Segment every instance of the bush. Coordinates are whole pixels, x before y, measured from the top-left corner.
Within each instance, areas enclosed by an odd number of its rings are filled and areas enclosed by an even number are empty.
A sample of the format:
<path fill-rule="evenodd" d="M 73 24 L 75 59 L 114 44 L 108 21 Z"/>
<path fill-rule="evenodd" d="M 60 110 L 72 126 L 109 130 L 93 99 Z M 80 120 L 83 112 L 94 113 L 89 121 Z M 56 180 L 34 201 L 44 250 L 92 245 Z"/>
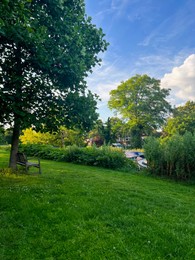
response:
<path fill-rule="evenodd" d="M 86 165 L 97 166 L 111 169 L 130 168 L 135 168 L 134 164 L 129 162 L 129 159 L 126 158 L 124 152 L 120 149 L 113 148 L 111 147 L 105 146 L 98 148 L 94 146 L 90 147 L 80 148 L 76 146 L 72 146 L 65 148 L 57 148 L 47 145 L 30 144 L 20 145 L 20 150 L 24 152 L 29 156 L 35 156 L 44 159 L 59 161 L 69 162 Z"/>

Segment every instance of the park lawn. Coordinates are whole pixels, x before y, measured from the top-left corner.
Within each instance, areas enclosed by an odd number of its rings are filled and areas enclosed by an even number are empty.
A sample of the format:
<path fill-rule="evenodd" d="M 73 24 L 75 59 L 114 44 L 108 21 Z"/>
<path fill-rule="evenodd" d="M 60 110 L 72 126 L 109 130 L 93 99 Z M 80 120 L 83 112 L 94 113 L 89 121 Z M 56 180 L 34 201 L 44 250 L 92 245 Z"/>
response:
<path fill-rule="evenodd" d="M 4 260 L 9 259 L 35 260 L 40 259 L 68 259 L 72 260 L 77 259 L 142 259 L 164 259 L 195 259 L 195 186 L 155 178 L 136 173 L 126 173 L 98 168 L 50 161 L 41 160 L 42 170 L 41 176 L 36 168 L 32 169 L 30 174 L 10 175 L 0 175 L 0 259 Z M 5 150 L 0 150 L 0 168 L 5 167 L 8 154 Z"/>

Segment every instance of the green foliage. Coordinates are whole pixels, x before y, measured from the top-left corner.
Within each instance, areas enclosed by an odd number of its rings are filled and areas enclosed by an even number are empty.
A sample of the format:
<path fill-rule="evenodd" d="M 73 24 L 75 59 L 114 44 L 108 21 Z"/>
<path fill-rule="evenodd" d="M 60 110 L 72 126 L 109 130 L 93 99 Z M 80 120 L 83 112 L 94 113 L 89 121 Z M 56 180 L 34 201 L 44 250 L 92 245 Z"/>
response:
<path fill-rule="evenodd" d="M 173 135 L 169 138 L 161 139 L 163 140 L 152 138 L 148 138 L 144 146 L 146 156 L 148 163 L 149 170 L 153 173 L 159 175 L 163 175 L 168 176 L 172 178 L 185 180 L 187 179 L 191 179 L 195 178 L 195 136 L 187 131 L 183 136 L 178 134 Z"/>
<path fill-rule="evenodd" d="M 73 124 L 81 123 L 85 128 L 91 127 L 90 123 L 97 119 L 97 115 L 94 109 L 96 106 L 96 96 L 89 92 L 85 92 L 86 86 L 85 78 L 87 74 L 101 60 L 97 57 L 99 52 L 106 50 L 107 45 L 102 30 L 97 28 L 91 23 L 91 19 L 86 16 L 85 11 L 84 0 L 71 1 L 59 0 L 45 2 L 39 1 L 16 0 L 14 1 L 3 1 L 0 6 L 0 55 L 1 60 L 0 81 L 1 86 L 0 91 L 0 108 L 2 112 L 0 115 L 0 122 L 5 123 L 13 123 L 16 117 L 23 129 L 30 126 L 32 124 L 40 127 L 43 123 L 49 127 L 53 127 L 61 121 L 71 124 L 71 118 Z M 76 113 L 81 115 L 76 117 Z"/>
<path fill-rule="evenodd" d="M 143 144 L 142 137 L 143 133 L 143 129 L 144 127 L 140 125 L 133 125 L 135 126 L 130 126 L 129 135 L 131 139 L 130 140 L 130 146 L 133 148 L 141 148 Z"/>
<path fill-rule="evenodd" d="M 45 133 L 37 132 L 31 128 L 29 128 L 22 131 L 22 135 L 20 135 L 20 141 L 24 144 L 29 144 L 27 143 L 34 144 L 52 144 L 53 138 L 52 134 L 51 134 L 47 132 Z"/>
<path fill-rule="evenodd" d="M 109 117 L 105 123 L 102 122 L 102 120 L 97 120 L 96 124 L 95 124 L 93 129 L 90 131 L 88 136 L 90 140 L 98 146 L 99 146 L 103 144 L 109 145 L 107 144 L 115 143 L 119 138 L 125 142 L 125 137 L 130 135 L 127 134 L 130 132 L 128 124 L 127 124 L 121 119 L 117 117 Z"/>
<path fill-rule="evenodd" d="M 90 144 L 92 145 L 94 144 L 99 147 L 100 146 L 104 144 L 105 140 L 105 127 L 101 119 L 98 119 L 95 124 L 93 129 L 89 132 L 88 136 Z"/>
<path fill-rule="evenodd" d="M 193 133 L 194 133 L 195 129 L 195 102 L 191 101 L 188 101 L 184 106 L 180 106 L 174 109 L 173 113 L 173 117 L 169 118 L 166 125 L 163 130 L 165 135 L 172 135 L 176 133 L 182 134 L 182 135 L 187 131 Z"/>
<path fill-rule="evenodd" d="M 127 134 L 128 130 L 126 128 L 126 124 L 120 118 L 116 117 L 109 117 L 105 123 L 104 127 L 104 131 L 105 143 L 108 144 L 115 143 L 117 139 L 123 137 L 126 132 Z"/>
<path fill-rule="evenodd" d="M 6 144 L 5 133 L 4 129 L 0 127 L 0 145 L 2 145 Z"/>
<path fill-rule="evenodd" d="M 5 130 L 5 139 L 7 144 L 11 144 L 12 137 L 13 133 L 13 129 L 11 128 L 9 128 Z"/>
<path fill-rule="evenodd" d="M 58 131 L 53 133 L 45 132 L 38 132 L 34 130 L 31 128 L 26 129 L 22 131 L 22 135 L 20 135 L 20 141 L 24 144 L 49 144 L 55 146 L 61 147 L 68 146 L 72 145 L 85 146 L 83 132 L 80 130 L 76 130 L 68 129 L 64 127 L 61 126 L 58 130 Z"/>
<path fill-rule="evenodd" d="M 144 145 L 144 149 L 145 155 L 147 159 L 147 164 L 151 173 L 158 175 L 162 174 L 161 173 L 162 159 L 162 153 L 161 146 L 159 141 L 160 140 L 153 137 L 148 137 Z"/>
<path fill-rule="evenodd" d="M 126 131 L 124 122 L 119 118 L 117 117 L 111 117 L 110 120 L 111 130 L 111 134 L 112 142 L 116 142 L 116 141 L 118 138 L 123 136 Z"/>
<path fill-rule="evenodd" d="M 15 155 L 18 149 L 19 136 L 20 130 L 33 126 L 38 130 L 43 129 L 56 130 L 59 125 L 74 126 L 89 130 L 98 117 L 96 112 L 97 106 L 97 95 L 92 94 L 87 88 L 85 79 L 87 74 L 91 72 L 93 67 L 101 61 L 98 56 L 99 52 L 104 52 L 108 45 L 104 38 L 103 31 L 91 23 L 91 18 L 86 16 L 84 0 L 67 1 L 63 0 L 42 1 L 38 0 L 16 0 L 14 1 L 3 1 L 0 5 L 0 57 L 1 61 L 0 70 L 0 122 L 4 125 L 8 123 L 13 126 L 13 133 L 12 146 L 10 160 L 10 167 L 16 167 Z"/>
<path fill-rule="evenodd" d="M 119 169 L 124 167 L 126 168 L 132 169 L 132 168 L 136 169 L 136 166 L 128 160 L 125 156 L 124 152 L 120 149 L 104 146 L 98 148 L 95 146 L 83 148 L 79 148 L 78 146 L 70 146 L 62 149 L 60 148 L 55 148 L 51 146 L 45 145 L 32 145 L 28 144 L 20 146 L 20 150 L 25 152 L 29 156 L 34 156 L 42 158 L 51 160 L 69 162 L 86 165 L 96 166 L 113 169 Z"/>
<path fill-rule="evenodd" d="M 132 131 L 132 135 L 137 137 L 134 139 L 138 141 L 134 143 L 135 148 L 141 148 L 141 144 L 140 140 L 142 135 L 147 135 L 151 134 L 154 130 L 158 129 L 165 121 L 166 116 L 170 112 L 171 108 L 170 104 L 166 100 L 166 98 L 169 94 L 169 90 L 160 88 L 160 81 L 150 77 L 146 75 L 137 75 L 120 84 L 116 90 L 112 90 L 110 93 L 111 96 L 108 104 L 110 108 L 115 110 L 121 114 L 124 119 L 128 120 L 128 125 Z"/>

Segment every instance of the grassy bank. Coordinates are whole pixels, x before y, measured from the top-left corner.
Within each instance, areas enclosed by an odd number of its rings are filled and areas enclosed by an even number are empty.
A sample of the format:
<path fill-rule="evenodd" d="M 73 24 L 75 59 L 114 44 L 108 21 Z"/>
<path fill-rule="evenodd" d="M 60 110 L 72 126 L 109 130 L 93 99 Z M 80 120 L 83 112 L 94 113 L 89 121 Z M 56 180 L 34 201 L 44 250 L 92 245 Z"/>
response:
<path fill-rule="evenodd" d="M 194 238 L 195 230 L 195 187 L 131 173 L 126 173 L 86 166 L 84 166 L 41 160 L 43 175 L 36 174 L 37 169 L 31 169 L 31 175 L 4 175 L 0 177 L 0 259 L 94 259 L 195 259 L 195 242 Z M 6 151 L 0 151 L 0 168 L 5 166 L 8 155 Z"/>

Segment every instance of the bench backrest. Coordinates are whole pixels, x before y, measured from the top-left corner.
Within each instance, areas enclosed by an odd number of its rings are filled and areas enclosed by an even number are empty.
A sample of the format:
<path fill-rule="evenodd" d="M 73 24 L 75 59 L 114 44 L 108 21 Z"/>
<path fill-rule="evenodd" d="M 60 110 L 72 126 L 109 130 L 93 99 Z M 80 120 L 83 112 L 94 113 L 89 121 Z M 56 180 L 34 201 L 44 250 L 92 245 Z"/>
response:
<path fill-rule="evenodd" d="M 24 164 L 27 163 L 27 159 L 24 153 L 17 153 L 17 162 L 24 163 Z"/>

